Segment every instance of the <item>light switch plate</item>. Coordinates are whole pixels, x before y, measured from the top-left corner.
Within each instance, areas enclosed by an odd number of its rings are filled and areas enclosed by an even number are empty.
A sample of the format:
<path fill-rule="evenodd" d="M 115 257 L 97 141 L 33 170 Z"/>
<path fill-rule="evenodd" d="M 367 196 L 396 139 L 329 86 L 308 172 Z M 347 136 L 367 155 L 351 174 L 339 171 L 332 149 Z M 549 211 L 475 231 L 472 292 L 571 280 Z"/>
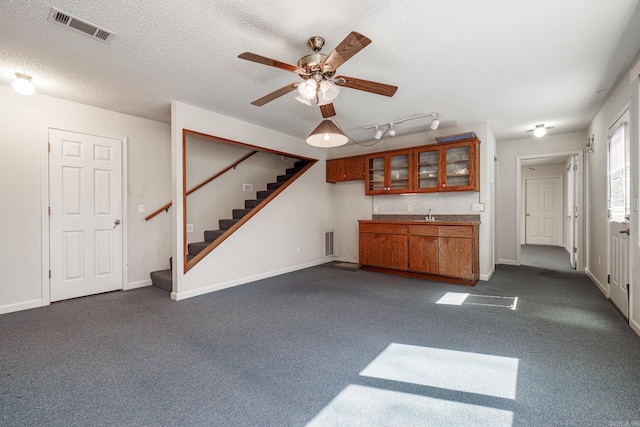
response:
<path fill-rule="evenodd" d="M 192 233 L 193 231 L 193 224 L 189 224 L 189 222 L 186 227 L 187 234 L 188 233 Z"/>
<path fill-rule="evenodd" d="M 143 214 L 145 213 L 145 205 L 143 204 L 139 204 L 138 207 L 138 213 Z"/>

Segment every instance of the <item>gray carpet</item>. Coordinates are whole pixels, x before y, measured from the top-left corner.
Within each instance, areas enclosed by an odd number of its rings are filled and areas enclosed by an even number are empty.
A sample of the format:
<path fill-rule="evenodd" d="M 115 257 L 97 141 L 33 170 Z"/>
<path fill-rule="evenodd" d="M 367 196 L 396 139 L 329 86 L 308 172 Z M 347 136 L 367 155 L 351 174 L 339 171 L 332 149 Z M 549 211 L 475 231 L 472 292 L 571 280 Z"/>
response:
<path fill-rule="evenodd" d="M 361 425 L 408 426 L 627 426 L 640 424 L 640 339 L 584 274 L 531 267 L 499 266 L 492 279 L 473 288 L 397 277 L 359 270 L 351 271 L 319 266 L 184 301 L 172 302 L 164 291 L 152 287 L 61 302 L 47 307 L 0 316 L 0 426 L 356 426 Z M 519 298 L 516 308 L 470 304 L 456 306 L 435 304 L 448 292 Z"/>
<path fill-rule="evenodd" d="M 544 245 L 521 245 L 521 264 L 523 265 L 550 269 L 558 271 L 574 271 L 570 263 L 570 255 L 563 247 Z"/>

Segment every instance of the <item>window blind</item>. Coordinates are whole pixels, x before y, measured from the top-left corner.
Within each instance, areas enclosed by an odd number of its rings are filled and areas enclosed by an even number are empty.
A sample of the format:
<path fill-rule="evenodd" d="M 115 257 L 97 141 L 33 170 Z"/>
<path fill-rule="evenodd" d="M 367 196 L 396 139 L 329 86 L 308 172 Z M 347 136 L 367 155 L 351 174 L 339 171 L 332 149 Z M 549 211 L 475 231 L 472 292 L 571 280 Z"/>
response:
<path fill-rule="evenodd" d="M 625 223 L 627 217 L 630 213 L 629 199 L 630 185 L 630 145 L 627 140 L 628 123 L 623 123 L 610 135 L 609 142 L 609 201 L 608 205 L 610 222 Z"/>

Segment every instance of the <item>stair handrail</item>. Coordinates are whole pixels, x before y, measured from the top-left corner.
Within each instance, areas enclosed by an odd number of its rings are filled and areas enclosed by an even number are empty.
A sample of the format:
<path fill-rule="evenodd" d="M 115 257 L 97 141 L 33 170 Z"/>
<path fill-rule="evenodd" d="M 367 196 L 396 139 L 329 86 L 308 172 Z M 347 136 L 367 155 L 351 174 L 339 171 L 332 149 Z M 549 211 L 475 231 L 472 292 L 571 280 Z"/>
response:
<path fill-rule="evenodd" d="M 211 177 L 202 182 L 186 192 L 186 196 L 187 196 L 211 182 L 231 169 L 235 169 L 238 165 L 258 152 L 259 151 L 253 151 L 246 155 L 234 163 L 228 166 Z M 166 212 L 172 206 L 172 202 L 170 202 L 146 217 L 145 220 L 147 221 L 164 211 Z"/>

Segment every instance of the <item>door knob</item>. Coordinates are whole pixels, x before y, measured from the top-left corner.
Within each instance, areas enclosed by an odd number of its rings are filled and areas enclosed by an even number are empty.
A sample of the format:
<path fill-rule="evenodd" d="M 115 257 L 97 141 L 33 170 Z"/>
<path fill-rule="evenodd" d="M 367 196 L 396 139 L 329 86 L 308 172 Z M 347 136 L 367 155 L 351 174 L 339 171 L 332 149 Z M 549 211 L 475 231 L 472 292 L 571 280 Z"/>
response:
<path fill-rule="evenodd" d="M 530 216 L 529 212 L 528 214 L 527 212 L 526 216 Z"/>
<path fill-rule="evenodd" d="M 629 235 L 629 230 L 623 230 L 618 233 L 622 234 L 626 234 Z"/>
<path fill-rule="evenodd" d="M 118 219 L 117 219 L 115 220 L 114 221 L 114 229 L 122 222 Z"/>

